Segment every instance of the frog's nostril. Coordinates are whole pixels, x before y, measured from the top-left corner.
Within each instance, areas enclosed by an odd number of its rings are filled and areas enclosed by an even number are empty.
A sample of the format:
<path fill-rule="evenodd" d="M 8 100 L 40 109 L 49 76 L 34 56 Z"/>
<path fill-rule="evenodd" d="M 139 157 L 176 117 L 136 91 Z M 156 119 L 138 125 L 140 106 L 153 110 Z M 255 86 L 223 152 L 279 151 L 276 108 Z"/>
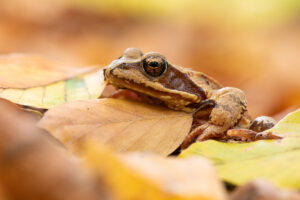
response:
<path fill-rule="evenodd" d="M 104 68 L 103 71 L 104 80 L 106 80 L 106 76 L 105 71 L 106 73 L 106 68 Z"/>

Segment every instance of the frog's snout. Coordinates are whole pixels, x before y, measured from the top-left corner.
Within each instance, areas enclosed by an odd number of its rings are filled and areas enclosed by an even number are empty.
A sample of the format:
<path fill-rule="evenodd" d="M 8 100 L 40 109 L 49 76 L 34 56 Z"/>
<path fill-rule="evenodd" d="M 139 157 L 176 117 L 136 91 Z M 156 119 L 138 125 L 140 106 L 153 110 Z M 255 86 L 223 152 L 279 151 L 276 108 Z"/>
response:
<path fill-rule="evenodd" d="M 103 70 L 104 80 L 108 81 L 113 74 L 113 72 L 114 68 L 109 66 L 109 67 L 104 68 Z"/>

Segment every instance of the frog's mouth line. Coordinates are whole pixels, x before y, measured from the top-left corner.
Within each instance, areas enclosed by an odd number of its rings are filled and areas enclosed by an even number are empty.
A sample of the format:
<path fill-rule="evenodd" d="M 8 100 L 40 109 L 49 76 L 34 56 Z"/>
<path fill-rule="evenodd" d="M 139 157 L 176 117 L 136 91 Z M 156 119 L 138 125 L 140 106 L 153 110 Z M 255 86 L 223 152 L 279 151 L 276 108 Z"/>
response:
<path fill-rule="evenodd" d="M 174 108 L 172 105 L 172 109 L 178 110 L 182 110 L 190 112 L 194 111 L 198 106 L 198 103 L 193 103 L 190 99 L 182 97 L 181 95 L 177 94 L 160 91 L 156 90 L 141 83 L 136 83 L 135 81 L 117 77 L 113 76 L 110 76 L 108 80 L 109 83 L 114 86 L 120 90 L 124 90 L 124 98 L 129 97 L 129 99 L 135 100 L 135 96 L 137 100 L 144 101 L 157 104 L 163 104 L 166 106 L 170 107 L 170 105 L 174 104 Z M 122 97 L 122 93 L 119 97 L 119 95 L 114 95 L 113 93 L 112 97 L 115 98 Z M 177 108 L 179 109 L 176 109 L 176 104 L 178 104 L 182 106 Z M 127 94 L 129 95 L 126 95 L 126 91 L 128 91 Z"/>
<path fill-rule="evenodd" d="M 160 100 L 161 99 L 154 98 L 148 95 L 143 94 L 138 92 L 131 89 L 124 88 L 120 88 L 113 85 L 109 85 L 114 87 L 114 92 L 110 95 L 107 97 L 111 98 L 124 99 L 136 101 L 149 103 L 150 104 L 166 106 L 165 102 Z"/>

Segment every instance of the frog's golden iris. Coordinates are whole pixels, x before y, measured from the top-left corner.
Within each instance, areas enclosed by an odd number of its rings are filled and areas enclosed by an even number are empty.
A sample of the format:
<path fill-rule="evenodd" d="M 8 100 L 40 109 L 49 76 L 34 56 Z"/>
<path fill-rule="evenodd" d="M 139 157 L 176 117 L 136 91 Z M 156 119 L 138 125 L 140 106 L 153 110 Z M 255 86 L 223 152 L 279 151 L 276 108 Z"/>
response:
<path fill-rule="evenodd" d="M 157 55 L 151 55 L 148 57 L 144 58 L 142 66 L 146 74 L 152 77 L 157 77 L 161 76 L 167 71 L 168 65 L 167 61 L 161 57 Z"/>

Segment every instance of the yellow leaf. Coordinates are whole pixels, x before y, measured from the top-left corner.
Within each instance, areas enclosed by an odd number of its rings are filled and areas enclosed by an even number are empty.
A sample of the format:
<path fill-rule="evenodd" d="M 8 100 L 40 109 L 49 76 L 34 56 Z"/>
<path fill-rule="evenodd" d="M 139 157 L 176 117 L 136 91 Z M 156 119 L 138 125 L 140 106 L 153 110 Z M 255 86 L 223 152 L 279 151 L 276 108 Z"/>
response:
<path fill-rule="evenodd" d="M 214 170 L 211 164 L 205 158 L 195 157 L 186 159 L 164 158 L 150 154 L 136 153 L 132 153 L 120 155 L 114 155 L 112 152 L 93 142 L 86 142 L 81 149 L 81 156 L 83 156 L 88 168 L 104 181 L 108 188 L 110 188 L 112 196 L 116 199 L 125 200 L 137 199 L 150 200 L 211 200 L 226 200 L 227 196 L 221 183 L 217 178 Z"/>
<path fill-rule="evenodd" d="M 68 101 L 88 99 L 94 99 L 99 97 L 105 86 L 105 84 L 102 70 L 97 67 L 92 67 L 72 68 L 63 66 L 43 58 L 35 56 L 23 55 L 19 55 L 0 56 L 0 97 L 7 99 L 17 104 L 39 108 L 47 109 L 54 106 Z"/>
<path fill-rule="evenodd" d="M 110 145 L 120 152 L 133 151 L 148 151 L 164 155 L 168 155 L 178 148 L 188 133 L 192 122 L 192 116 L 186 113 L 173 111 L 163 107 L 153 106 L 141 103 L 117 99 L 99 99 L 95 100 L 74 101 L 52 108 L 45 115 L 38 125 L 47 130 L 68 146 L 85 138 L 92 138 Z"/>
<path fill-rule="evenodd" d="M 280 121 L 271 129 L 268 131 L 279 133 L 285 137 L 294 137 L 292 136 L 300 137 L 300 109 L 299 109 L 295 111 L 291 113 L 290 113 Z"/>
<path fill-rule="evenodd" d="M 287 137 L 281 140 L 263 140 L 255 142 L 241 144 L 225 143 L 211 140 L 194 144 L 180 154 L 180 157 L 188 157 L 192 155 L 200 155 L 211 159 L 217 168 L 219 176 L 223 179 L 234 184 L 243 184 L 257 178 L 263 178 L 268 180 L 279 187 L 298 189 L 300 188 L 300 175 L 299 171 L 300 167 L 300 133 L 299 129 L 300 123 L 300 109 L 287 116 L 282 120 L 273 128 L 271 130 L 278 133 L 286 135 Z"/>

